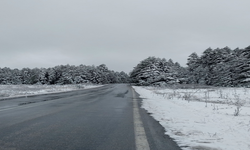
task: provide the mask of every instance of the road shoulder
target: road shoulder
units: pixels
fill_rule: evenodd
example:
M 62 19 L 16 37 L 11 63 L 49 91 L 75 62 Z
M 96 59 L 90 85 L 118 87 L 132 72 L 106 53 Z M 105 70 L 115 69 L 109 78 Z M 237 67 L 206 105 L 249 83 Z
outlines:
M 141 108 L 142 102 L 143 99 L 139 98 L 139 94 L 135 92 L 135 96 L 137 99 L 139 110 L 139 111 L 141 118 L 146 134 L 150 148 L 150 149 L 155 150 L 181 150 L 181 149 L 172 138 L 165 134 L 165 130 L 159 123 L 159 122 L 154 119 L 145 109 Z

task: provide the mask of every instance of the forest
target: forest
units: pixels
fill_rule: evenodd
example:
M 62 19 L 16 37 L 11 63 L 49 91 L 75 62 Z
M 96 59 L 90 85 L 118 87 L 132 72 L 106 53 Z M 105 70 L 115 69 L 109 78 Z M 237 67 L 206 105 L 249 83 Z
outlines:
M 210 48 L 206 49 L 199 57 L 195 52 L 189 55 L 187 59 L 187 67 L 180 66 L 178 62 L 174 63 L 171 59 L 167 60 L 153 57 L 149 57 L 141 62 L 134 68 L 130 74 L 131 81 L 139 85 L 156 85 L 179 84 L 183 84 L 181 83 L 190 84 L 209 85 L 213 86 L 234 87 L 250 87 L 250 46 L 243 49 L 238 48 L 233 50 L 228 47 L 212 49 Z
M 77 66 L 69 65 L 64 65 L 56 66 L 52 68 L 33 68 L 35 69 L 24 68 L 20 70 L 18 69 L 11 69 L 6 67 L 4 68 L 0 68 L 0 84 L 49 84 L 47 85 L 57 84 L 61 85 L 66 84 L 74 84 L 89 83 L 98 84 L 121 83 L 128 83 L 129 79 L 128 75 L 124 72 L 116 72 L 108 69 L 108 67 L 104 64 L 102 64 L 98 66 L 91 66 L 81 65 Z
M 171 84 L 193 84 L 217 86 L 230 87 L 250 87 L 250 46 L 243 49 L 237 48 L 233 50 L 228 47 L 215 49 L 209 48 L 204 51 L 200 56 L 195 52 L 189 55 L 187 59 L 187 66 L 183 67 L 178 62 L 174 62 L 172 59 L 166 60 L 165 58 L 149 57 L 143 60 L 133 68 L 133 70 L 128 74 L 124 72 L 117 72 L 108 69 L 108 67 L 104 64 L 97 66 L 91 66 L 81 65 L 77 66 L 71 65 L 61 65 L 50 68 L 36 68 L 32 69 L 26 68 L 20 69 L 0 68 L 0 84 L 75 84 L 88 83 L 99 84 L 122 83 L 132 83 L 145 86 L 151 85 L 158 86 L 165 86 Z

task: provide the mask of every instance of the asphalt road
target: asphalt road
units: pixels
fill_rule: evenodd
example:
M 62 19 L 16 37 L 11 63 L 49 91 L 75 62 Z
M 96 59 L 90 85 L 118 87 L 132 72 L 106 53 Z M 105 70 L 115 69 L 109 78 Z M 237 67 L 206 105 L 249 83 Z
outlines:
M 130 85 L 122 84 L 110 85 L 97 88 L 61 93 L 43 95 L 31 96 L 0 101 L 0 150 L 136 150 L 138 143 L 134 141 L 138 138 L 135 128 L 134 106 L 135 101 L 140 107 L 141 101 L 137 94 L 133 94 L 132 90 Z M 168 136 L 164 135 L 164 129 L 151 117 L 147 113 L 144 109 L 138 109 L 142 123 L 142 127 L 145 131 L 146 139 L 151 150 L 181 150 Z

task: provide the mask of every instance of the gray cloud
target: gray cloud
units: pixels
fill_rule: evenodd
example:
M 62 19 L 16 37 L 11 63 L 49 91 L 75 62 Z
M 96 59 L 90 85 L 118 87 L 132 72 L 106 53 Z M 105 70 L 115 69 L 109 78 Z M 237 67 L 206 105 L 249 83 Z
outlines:
M 171 58 L 185 66 L 188 55 L 194 52 L 200 53 L 209 47 L 215 48 L 228 46 L 233 49 L 237 47 L 243 48 L 249 46 L 250 32 L 249 9 L 250 1 L 246 0 L 237 1 L 215 0 L 208 1 L 192 0 L 187 1 L 181 0 L 159 0 L 151 1 L 134 0 L 120 1 L 110 0 L 102 1 L 98 0 L 94 1 L 86 0 L 60 0 L 62 1 L 52 0 L 35 1 L 29 0 L 24 0 L 20 1 L 0 1 L 0 67 L 22 68 L 25 67 L 52 67 L 57 65 L 66 64 L 78 65 L 82 64 L 91 65 L 97 65 L 104 63 L 111 69 L 119 71 L 123 70 L 129 72 L 140 61 L 149 56 L 154 56 L 168 59 Z

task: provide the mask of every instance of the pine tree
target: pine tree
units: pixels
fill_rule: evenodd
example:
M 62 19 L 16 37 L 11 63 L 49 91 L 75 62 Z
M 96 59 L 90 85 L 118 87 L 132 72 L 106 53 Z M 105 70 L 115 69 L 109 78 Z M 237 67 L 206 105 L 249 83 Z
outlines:
M 179 66 L 175 65 L 171 59 L 170 59 L 167 63 L 165 59 L 163 59 L 152 57 L 148 57 L 142 61 L 134 68 L 130 74 L 131 81 L 139 85 L 154 85 L 171 84 L 176 83 L 180 80 L 177 79 Z
M 202 78 L 201 73 L 201 69 L 200 64 L 201 66 L 201 61 L 198 55 L 197 56 L 197 52 L 196 54 L 195 52 L 191 54 L 188 58 L 187 65 L 189 66 L 187 67 L 188 73 L 188 83 L 196 84 L 200 84 L 199 83 L 200 78 Z

